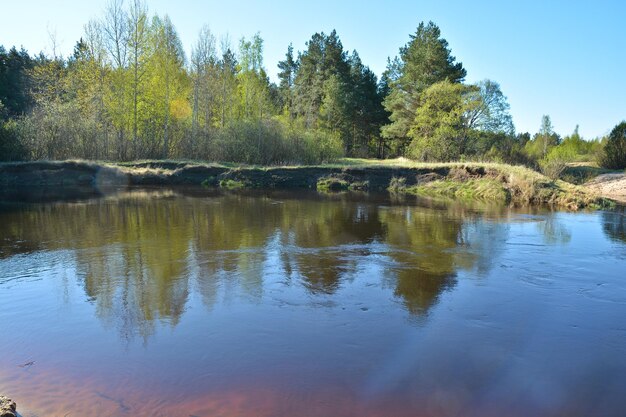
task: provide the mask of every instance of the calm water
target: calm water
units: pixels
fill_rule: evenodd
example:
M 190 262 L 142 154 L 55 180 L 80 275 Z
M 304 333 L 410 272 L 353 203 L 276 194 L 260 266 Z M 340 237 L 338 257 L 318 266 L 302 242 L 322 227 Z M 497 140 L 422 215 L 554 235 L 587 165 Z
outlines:
M 626 223 L 624 212 L 568 213 L 446 206 L 376 197 L 269 194 L 254 195 L 162 190 L 126 192 L 107 197 L 44 203 L 2 203 L 0 212 L 0 392 L 14 397 L 24 416 L 182 416 L 342 417 L 499 416 L 623 416 L 626 405 Z

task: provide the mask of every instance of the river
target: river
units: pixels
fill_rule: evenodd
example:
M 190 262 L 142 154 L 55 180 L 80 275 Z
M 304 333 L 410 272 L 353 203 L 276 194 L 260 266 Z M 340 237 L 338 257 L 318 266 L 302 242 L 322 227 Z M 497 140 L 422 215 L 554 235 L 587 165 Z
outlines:
M 78 416 L 271 417 L 624 416 L 626 402 L 626 218 L 622 210 L 578 213 L 443 203 L 385 195 L 266 192 L 226 193 L 196 189 L 125 190 L 99 197 L 6 199 L 0 205 L 0 393 L 14 398 L 23 417 Z

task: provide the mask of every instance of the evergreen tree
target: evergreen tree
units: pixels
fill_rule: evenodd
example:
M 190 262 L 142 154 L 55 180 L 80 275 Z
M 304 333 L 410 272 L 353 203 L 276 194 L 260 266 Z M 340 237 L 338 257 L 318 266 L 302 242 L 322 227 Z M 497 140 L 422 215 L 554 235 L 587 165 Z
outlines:
M 611 169 L 622 169 L 626 168 L 626 121 L 623 121 L 612 130 L 605 145 L 600 161 L 601 166 Z
M 19 52 L 14 46 L 7 52 L 5 48 L 0 45 L 0 103 L 2 103 L 4 113 L 6 117 L 14 117 L 26 113 L 34 103 L 29 93 L 32 81 L 28 72 L 36 65 L 34 61 L 27 52 L 22 48 Z
M 408 134 L 412 141 L 409 146 L 409 154 L 412 158 L 424 161 L 446 161 L 457 160 L 465 151 L 469 128 L 468 117 L 481 103 L 473 93 L 477 87 L 469 86 L 444 80 L 429 87 L 421 96 L 414 120 L 411 124 Z
M 286 53 L 285 60 L 279 62 L 278 67 L 280 70 L 278 77 L 280 81 L 278 86 L 282 108 L 287 111 L 291 120 L 296 116 L 293 107 L 293 89 L 295 81 L 295 77 L 298 71 L 298 64 L 294 59 L 292 43 L 290 44 Z
M 441 37 L 440 28 L 432 22 L 425 25 L 422 21 L 419 25 L 415 34 L 411 36 L 409 43 L 400 49 L 400 58 L 389 61 L 388 76 L 390 80 L 390 92 L 384 101 L 385 108 L 390 114 L 391 123 L 383 127 L 382 133 L 385 138 L 397 140 L 400 152 L 409 141 L 409 131 L 419 105 L 420 95 L 429 87 L 436 83 L 447 80 L 453 83 L 460 83 L 465 79 L 466 72 L 461 63 L 456 63 L 445 39 Z

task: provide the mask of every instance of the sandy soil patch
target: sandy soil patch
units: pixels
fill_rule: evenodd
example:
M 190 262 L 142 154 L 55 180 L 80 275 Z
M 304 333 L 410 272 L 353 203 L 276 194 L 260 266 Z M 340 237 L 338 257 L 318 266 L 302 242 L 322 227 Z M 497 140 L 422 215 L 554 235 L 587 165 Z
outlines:
M 602 196 L 626 203 L 626 174 L 620 173 L 615 174 L 604 174 L 597 177 L 585 184 L 586 187 Z

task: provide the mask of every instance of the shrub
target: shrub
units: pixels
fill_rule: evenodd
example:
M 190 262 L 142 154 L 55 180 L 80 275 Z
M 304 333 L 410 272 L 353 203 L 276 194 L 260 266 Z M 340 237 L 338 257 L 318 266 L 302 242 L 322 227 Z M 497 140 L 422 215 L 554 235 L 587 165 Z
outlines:
M 539 165 L 542 173 L 553 180 L 559 179 L 561 175 L 565 170 L 567 166 L 568 159 L 557 153 L 556 154 L 550 153 L 549 155 L 539 161 Z
M 10 121 L 3 123 L 0 119 L 0 161 L 16 161 L 25 159 L 27 154 L 26 150 L 21 141 L 17 129 L 17 125 L 15 121 Z
M 395 177 L 395 176 L 391 178 L 390 183 L 388 187 L 388 191 L 392 193 L 401 193 L 405 191 L 406 189 L 406 178 L 402 177 Z
M 599 159 L 599 163 L 602 167 L 610 169 L 622 169 L 626 168 L 626 121 L 623 121 L 612 130 L 604 147 L 604 150 Z
M 209 158 L 218 161 L 239 162 L 249 164 L 274 165 L 297 164 L 313 164 L 332 161 L 342 156 L 342 144 L 338 137 L 329 133 L 321 131 L 305 131 L 304 129 L 288 128 L 278 121 L 272 120 L 264 121 L 240 121 L 231 123 L 223 129 L 219 131 L 209 150 Z

